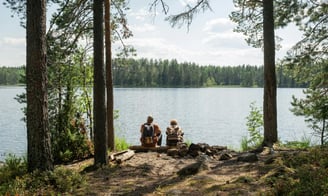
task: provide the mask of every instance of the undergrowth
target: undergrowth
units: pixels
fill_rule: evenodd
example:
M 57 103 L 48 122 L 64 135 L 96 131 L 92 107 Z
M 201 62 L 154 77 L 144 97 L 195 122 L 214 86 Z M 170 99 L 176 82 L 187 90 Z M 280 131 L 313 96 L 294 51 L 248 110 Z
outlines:
M 277 195 L 311 195 L 315 196 L 326 195 L 328 194 L 328 148 L 326 147 L 324 148 L 314 147 L 307 150 L 309 151 L 303 151 L 296 154 L 286 154 L 282 156 L 282 160 L 283 166 L 292 170 L 296 172 L 292 173 L 285 173 L 274 177 L 269 180 L 274 183 L 272 184 L 274 193 Z
M 64 168 L 63 166 L 59 166 L 54 169 L 54 171 L 44 171 L 46 172 L 35 171 L 31 173 L 27 173 L 27 164 L 26 159 L 14 156 L 15 155 L 9 155 L 6 159 L 4 165 L 0 167 L 0 195 L 46 195 L 69 194 L 83 192 L 87 188 L 86 177 L 75 171 L 70 169 Z

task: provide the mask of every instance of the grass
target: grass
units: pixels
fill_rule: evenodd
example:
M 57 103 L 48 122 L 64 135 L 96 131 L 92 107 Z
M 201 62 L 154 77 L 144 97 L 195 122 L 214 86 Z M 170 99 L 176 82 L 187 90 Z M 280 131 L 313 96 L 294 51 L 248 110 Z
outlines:
M 115 137 L 115 150 L 118 151 L 127 150 L 129 148 L 130 144 L 128 144 L 125 138 L 123 138 Z
M 185 185 L 182 191 L 196 190 L 210 195 L 222 191 L 234 195 L 234 194 L 241 195 L 248 191 L 255 192 L 268 191 L 268 195 L 328 195 L 328 147 L 306 147 L 309 143 L 302 141 L 298 142 L 290 142 L 285 145 L 298 149 L 300 146 L 306 150 L 300 150 L 288 151 L 275 154 L 273 162 L 258 166 L 262 167 L 262 174 L 259 178 L 246 175 L 238 178 L 228 183 L 217 183 L 215 178 L 205 175 L 200 178 L 199 176 L 192 176 L 183 180 L 180 183 Z M 6 158 L 4 165 L 0 169 L 0 195 L 83 195 L 88 193 L 90 187 L 87 183 L 87 175 L 82 174 L 72 169 L 68 169 L 63 166 L 57 166 L 54 171 L 44 172 L 35 171 L 31 173 L 27 173 L 27 164 L 26 159 L 11 155 Z M 172 185 L 170 183 L 166 186 L 157 187 L 156 192 L 164 193 L 170 191 Z M 118 140 L 119 145 L 122 150 L 128 146 L 125 139 Z M 106 175 L 106 170 L 98 170 L 107 176 L 115 171 L 111 170 Z M 121 168 L 116 168 L 118 173 Z M 259 187 L 264 189 L 256 189 Z
M 0 195 L 54 195 L 55 193 L 70 194 L 79 192 L 86 188 L 86 177 L 75 171 L 70 169 L 65 168 L 62 166 L 58 166 L 52 171 L 44 171 L 46 172 L 35 171 L 31 173 L 27 173 L 27 164 L 26 159 L 14 156 L 15 155 L 9 155 L 6 159 L 4 165 L 0 169 Z

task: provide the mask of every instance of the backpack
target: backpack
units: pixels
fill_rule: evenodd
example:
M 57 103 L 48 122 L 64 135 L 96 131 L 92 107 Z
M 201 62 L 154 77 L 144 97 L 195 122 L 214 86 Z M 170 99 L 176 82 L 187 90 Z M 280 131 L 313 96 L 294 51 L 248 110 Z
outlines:
M 176 127 L 168 127 L 166 132 L 167 134 L 167 145 L 172 146 L 178 145 L 176 144 L 179 142 L 183 142 L 183 133 L 182 129 L 178 126 L 174 126 Z
M 151 124 L 149 124 L 145 123 L 143 127 L 142 138 L 144 138 L 147 144 L 148 143 L 152 143 L 153 138 L 154 134 L 154 126 Z

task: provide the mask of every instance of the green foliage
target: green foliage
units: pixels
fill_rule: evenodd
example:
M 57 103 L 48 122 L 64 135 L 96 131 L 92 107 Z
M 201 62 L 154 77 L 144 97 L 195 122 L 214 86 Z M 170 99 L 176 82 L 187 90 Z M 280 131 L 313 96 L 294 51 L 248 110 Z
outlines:
M 21 84 L 26 82 L 22 81 L 22 76 L 26 75 L 25 74 L 25 67 L 0 67 L 0 85 L 16 85 Z
M 169 21 L 172 27 L 178 26 L 179 28 L 183 26 L 183 25 L 187 25 L 188 30 L 191 24 L 195 15 L 196 15 L 200 12 L 204 12 L 208 10 L 212 10 L 210 6 L 209 0 L 201 0 L 203 1 L 198 1 L 193 5 L 192 5 L 188 3 L 185 7 L 185 11 L 176 15 L 172 15 L 166 18 L 167 21 Z M 167 5 L 161 1 L 162 2 L 163 12 L 167 13 L 168 11 L 169 10 Z
M 192 143 L 192 141 L 187 139 L 186 138 L 184 143 L 188 144 L 187 145 L 188 148 Z
M 327 176 L 328 171 L 327 168 L 321 168 L 323 167 L 317 168 L 313 167 L 313 166 L 306 165 L 301 167 L 298 170 L 297 177 L 299 178 L 299 182 L 295 183 L 294 188 L 290 193 L 290 194 L 295 195 L 306 195 L 310 193 L 312 195 L 326 195 L 328 192 L 328 174 Z
M 326 47 L 328 43 L 327 34 L 328 19 L 327 16 L 328 4 L 323 1 L 298 1 L 298 5 L 299 9 L 295 13 L 291 19 L 295 22 L 303 34 L 303 39 L 301 40 L 289 51 L 287 56 L 283 62 L 289 70 L 291 75 L 298 81 L 309 83 L 309 88 L 304 91 L 305 96 L 307 97 L 298 99 L 294 97 L 292 102 L 294 114 L 304 116 L 316 135 L 321 138 L 321 145 L 324 145 L 327 141 L 328 133 L 327 135 L 328 103 L 328 63 L 327 58 L 328 48 Z
M 255 106 L 255 102 L 250 103 L 250 112 L 248 116 L 246 117 L 247 121 L 246 126 L 247 124 L 248 132 L 249 136 L 246 136 L 242 138 L 241 145 L 241 149 L 244 151 L 259 147 L 262 143 L 263 139 L 262 131 L 263 133 L 263 114 L 262 114 L 260 109 Z
M 263 86 L 263 67 L 252 66 L 248 65 L 233 66 L 226 66 L 224 67 L 208 65 L 210 66 L 200 66 L 193 63 L 186 63 L 188 62 L 178 63 L 176 59 L 170 60 L 138 59 L 113 59 L 113 82 L 115 86 L 124 87 L 209 87 L 218 85 L 252 87 L 256 86 L 259 87 Z M 289 87 L 297 87 L 304 86 L 304 84 L 298 84 L 281 68 L 277 75 L 279 79 L 278 86 Z
M 234 30 L 236 32 L 241 33 L 246 36 L 245 41 L 251 46 L 257 48 L 262 48 L 263 46 L 263 2 L 251 0 L 252 1 L 237 0 L 233 0 L 234 5 L 236 9 L 229 15 L 230 19 L 237 24 Z M 293 16 L 297 13 L 300 8 L 298 4 L 297 0 L 274 0 L 274 25 L 275 29 L 282 28 L 288 25 L 293 20 Z M 279 43 L 282 39 L 276 36 L 275 39 L 276 44 L 275 48 L 278 49 L 281 47 Z
M 326 17 L 328 8 L 328 4 L 324 1 L 308 1 L 298 1 L 297 7 L 299 8 L 291 18 L 299 28 L 303 34 L 303 38 L 288 52 L 288 56 L 285 58 L 285 62 L 291 66 L 297 69 L 305 67 L 307 69 L 310 65 L 319 63 L 327 59 L 328 48 L 326 47 L 328 43 L 327 34 L 328 18 Z M 307 74 L 306 70 L 304 70 L 299 73 L 302 74 Z
M 114 140 L 115 144 L 115 150 L 118 151 L 127 150 L 129 147 L 130 146 L 127 142 L 125 138 L 123 138 L 115 137 L 115 142 Z
M 35 171 L 31 173 L 19 176 L 17 176 L 6 183 L 0 185 L 0 195 L 44 195 L 67 194 L 75 194 L 79 191 L 82 191 L 87 188 L 86 178 L 77 172 L 73 170 L 62 167 L 58 167 L 52 172 L 48 171 L 44 172 Z
M 6 157 L 5 162 L 3 166 L 0 166 L 0 184 L 5 183 L 7 183 L 19 176 L 21 176 L 27 173 L 27 162 L 25 158 L 18 157 L 14 155 L 10 154 Z
M 284 154 L 282 162 L 287 168 L 290 168 L 295 171 L 293 174 L 282 174 L 272 185 L 274 188 L 274 192 L 279 195 L 328 195 L 328 159 L 327 148 L 313 148 L 306 152 L 302 152 L 297 154 L 293 154 L 296 156 L 292 156 L 289 154 Z
M 282 144 L 283 147 L 294 149 L 306 149 L 310 147 L 311 145 L 311 139 L 306 137 L 304 137 L 300 140 L 302 141 L 288 141 Z
M 86 181 L 85 177 L 81 175 L 77 172 L 73 170 L 64 168 L 65 167 L 58 167 L 60 168 L 56 168 L 53 173 L 50 174 L 50 181 L 53 181 L 56 186 L 55 187 L 56 190 L 60 192 L 70 192 L 74 193 L 74 189 L 75 190 L 83 186 L 86 186 Z
M 293 108 L 291 110 L 295 115 L 304 116 L 306 121 L 313 130 L 315 135 L 321 139 L 321 145 L 327 144 L 328 134 L 327 132 L 328 128 L 328 61 L 324 61 L 321 63 L 312 65 L 311 67 L 305 68 L 301 68 L 304 70 L 306 69 L 307 71 L 304 75 L 298 76 L 298 80 L 309 81 L 310 87 L 302 92 L 306 95 L 305 98 L 299 98 L 293 97 L 292 104 Z
M 175 60 L 165 60 L 141 59 L 137 60 L 133 59 L 114 59 L 113 66 L 114 85 L 124 87 L 190 87 L 194 86 L 201 87 L 208 87 L 220 85 L 231 86 L 254 87 L 259 87 L 263 86 L 263 67 L 259 67 L 247 65 L 242 65 L 233 67 L 205 66 L 200 66 L 193 63 L 179 63 Z M 91 64 L 91 59 L 86 56 L 83 51 L 77 51 L 74 55 L 73 59 L 75 66 L 68 66 L 62 65 L 59 67 L 49 67 L 48 71 L 49 77 L 50 92 L 55 91 L 59 93 L 65 89 L 58 88 L 62 85 L 68 85 L 65 82 L 67 77 L 71 81 L 71 85 L 80 87 L 81 96 L 77 97 L 77 101 L 81 109 L 86 110 L 91 103 L 91 89 L 90 87 L 93 83 L 93 72 Z M 278 66 L 277 71 L 278 87 L 303 87 L 307 86 L 307 82 L 297 82 L 290 76 L 290 72 L 282 66 Z M 21 76 L 19 80 L 23 82 L 24 77 Z M 10 70 L 16 68 L 7 68 Z M 57 59 L 59 57 L 53 57 Z M 1 73 L 0 76 L 1 81 Z
M 91 156 L 93 153 L 93 145 L 86 135 L 79 132 L 75 132 L 67 131 L 67 132 L 62 134 L 61 137 L 53 140 L 53 147 L 52 147 L 54 151 L 53 154 L 55 158 L 55 162 L 59 163 L 64 162 L 71 162 L 71 161 L 84 159 Z

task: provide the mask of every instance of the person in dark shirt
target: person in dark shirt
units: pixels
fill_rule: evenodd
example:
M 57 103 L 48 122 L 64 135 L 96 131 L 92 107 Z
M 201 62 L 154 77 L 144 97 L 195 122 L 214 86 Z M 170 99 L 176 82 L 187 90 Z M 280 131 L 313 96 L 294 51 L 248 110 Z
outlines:
M 147 147 L 152 147 L 161 146 L 162 140 L 162 136 L 161 131 L 159 127 L 156 123 L 153 123 L 154 118 L 152 116 L 148 116 L 147 118 L 147 122 L 141 125 L 140 131 L 141 135 L 140 142 L 141 140 L 141 145 Z

